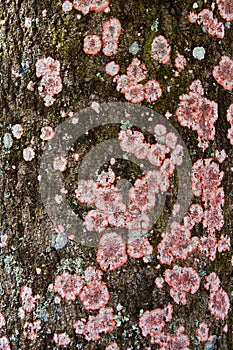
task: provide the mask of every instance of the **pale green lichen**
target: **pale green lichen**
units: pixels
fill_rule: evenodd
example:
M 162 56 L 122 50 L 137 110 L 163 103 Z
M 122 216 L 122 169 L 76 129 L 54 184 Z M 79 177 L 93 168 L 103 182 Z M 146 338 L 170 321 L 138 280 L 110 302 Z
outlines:
M 159 20 L 157 17 L 153 22 L 151 26 L 151 30 L 157 32 L 158 32 L 159 28 Z
M 79 258 L 71 259 L 72 258 L 62 259 L 59 266 L 57 268 L 57 273 L 62 273 L 60 272 L 66 271 L 76 273 L 82 275 L 83 275 L 84 272 L 83 269 L 85 263 L 84 263 L 83 259 Z

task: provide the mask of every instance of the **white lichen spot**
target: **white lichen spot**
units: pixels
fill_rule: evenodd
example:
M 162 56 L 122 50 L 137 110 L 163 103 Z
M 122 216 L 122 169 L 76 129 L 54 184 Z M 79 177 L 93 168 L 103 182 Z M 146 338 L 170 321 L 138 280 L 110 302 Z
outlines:
M 193 9 L 197 9 L 199 6 L 197 2 L 196 1 L 193 5 Z
M 62 195 L 55 195 L 54 200 L 55 198 L 55 202 L 58 204 L 61 204 L 62 200 Z
M 61 172 L 64 172 L 66 169 L 68 162 L 66 158 L 62 156 L 57 156 L 59 157 L 54 158 L 53 165 L 54 170 L 57 170 Z
M 35 83 L 33 81 L 29 81 L 28 86 L 27 84 L 27 89 L 30 91 L 34 91 Z
M 10 133 L 6 133 L 3 137 L 3 144 L 4 148 L 8 149 L 11 148 L 11 147 L 13 143 L 12 137 Z
M 200 60 L 204 59 L 205 55 L 206 52 L 204 47 L 195 47 L 193 50 L 192 55 L 193 53 L 193 57 L 199 60 Z
M 140 48 L 137 41 L 134 41 L 130 47 L 129 48 L 129 52 L 134 55 L 135 55 L 139 52 Z
M 111 11 L 110 8 L 111 7 L 107 7 L 104 11 L 104 13 L 109 13 Z
M 62 249 L 66 245 L 68 241 L 67 237 L 65 233 L 60 233 L 60 232 L 56 234 L 53 234 L 52 236 L 51 245 L 57 250 Z
M 45 106 L 48 107 L 52 105 L 55 101 L 55 99 L 50 95 L 46 95 L 44 98 Z
M 100 112 L 100 104 L 99 103 L 94 101 L 93 103 L 92 101 L 91 107 L 98 115 Z
M 23 157 L 25 161 L 30 162 L 35 156 L 35 152 L 32 147 L 29 146 L 23 150 Z
M 64 12 L 70 12 L 72 9 L 72 3 L 71 2 L 67 0 L 68 1 L 66 1 L 62 4 L 62 8 Z
M 24 26 L 27 28 L 30 28 L 32 24 L 32 19 L 30 17 L 26 17 L 25 20 Z
M 21 124 L 16 124 L 12 126 L 12 132 L 13 136 L 17 139 L 20 139 L 23 134 L 24 130 L 23 132 L 23 128 Z
M 49 126 L 45 126 L 47 127 L 42 127 L 41 132 L 40 138 L 45 141 L 47 140 L 51 140 L 54 136 L 55 133 L 54 132 L 53 128 Z

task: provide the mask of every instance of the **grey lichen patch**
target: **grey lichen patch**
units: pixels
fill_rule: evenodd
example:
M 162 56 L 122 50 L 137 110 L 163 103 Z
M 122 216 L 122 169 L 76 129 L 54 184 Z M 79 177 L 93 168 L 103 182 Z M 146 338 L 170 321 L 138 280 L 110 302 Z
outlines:
M 15 278 L 15 282 L 17 286 L 20 286 L 22 284 L 23 280 L 23 276 L 24 272 L 22 268 L 21 268 L 13 255 L 8 255 L 4 257 L 3 261 L 4 267 L 4 269 L 7 275 L 11 275 Z

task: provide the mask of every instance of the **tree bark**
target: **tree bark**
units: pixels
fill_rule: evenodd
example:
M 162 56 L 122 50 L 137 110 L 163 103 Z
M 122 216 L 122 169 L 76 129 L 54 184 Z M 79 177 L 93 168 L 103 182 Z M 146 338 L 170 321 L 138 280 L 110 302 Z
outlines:
M 157 222 L 150 240 L 154 247 L 153 259 L 147 264 L 141 259 L 129 258 L 126 264 L 116 270 L 104 273 L 103 279 L 107 284 L 111 297 L 109 304 L 117 314 L 117 305 L 121 304 L 124 308 L 119 311 L 117 327 L 110 334 L 102 334 L 98 342 L 89 342 L 81 335 L 75 335 L 72 324 L 76 319 L 87 318 L 89 314 L 95 314 L 84 309 L 79 299 L 72 302 L 62 299 L 60 304 L 54 304 L 54 293 L 47 288 L 59 273 L 65 270 L 71 273 L 81 273 L 89 265 L 99 267 L 96 261 L 96 249 L 81 244 L 71 240 L 61 249 L 55 249 L 51 244 L 53 224 L 47 214 L 41 197 L 39 180 L 40 164 L 46 144 L 40 137 L 42 127 L 50 126 L 54 129 L 64 121 L 63 113 L 77 113 L 85 108 L 90 107 L 92 103 L 126 102 L 124 96 L 118 92 L 112 78 L 105 73 L 104 66 L 112 59 L 100 53 L 96 55 L 86 55 L 83 51 L 83 41 L 86 34 L 101 34 L 102 24 L 112 17 L 119 18 L 123 28 L 119 41 L 119 51 L 115 59 L 121 68 L 121 72 L 125 72 L 133 57 L 128 48 L 137 40 L 140 49 L 137 55 L 147 66 L 150 79 L 158 79 L 163 91 L 162 97 L 154 103 L 141 102 L 142 104 L 162 115 L 168 110 L 174 115 L 169 121 L 183 138 L 193 163 L 200 158 L 214 158 L 214 151 L 224 149 L 228 158 L 219 166 L 224 173 L 223 185 L 225 193 L 224 217 L 225 223 L 221 233 L 217 232 L 218 240 L 221 234 L 232 236 L 232 167 L 233 151 L 226 133 L 230 126 L 226 119 L 226 110 L 232 102 L 232 93 L 223 89 L 214 79 L 212 71 L 224 54 L 233 57 L 232 28 L 227 29 L 223 40 L 215 38 L 202 31 L 200 26 L 188 22 L 187 15 L 192 9 L 193 1 L 139 0 L 129 0 L 125 2 L 114 0 L 110 2 L 110 12 L 91 13 L 84 15 L 75 10 L 64 13 L 61 1 L 12 0 L 8 1 L 0 0 L 0 82 L 0 107 L 1 157 L 0 180 L 0 234 L 9 236 L 7 246 L 1 249 L 0 260 L 1 275 L 0 280 L 0 311 L 6 319 L 6 325 L 0 329 L 0 337 L 6 336 L 10 341 L 11 349 L 57 349 L 53 339 L 54 333 L 66 332 L 72 339 L 68 349 L 103 349 L 112 341 L 116 341 L 121 349 L 157 349 L 157 345 L 151 345 L 149 337 L 143 337 L 138 321 L 140 313 L 172 303 L 174 307 L 173 319 L 166 330 L 173 334 L 181 323 L 186 329 L 186 333 L 190 338 L 190 349 L 231 349 L 233 344 L 232 333 L 232 309 L 224 321 L 213 319 L 208 310 L 209 293 L 204 289 L 204 276 L 214 271 L 220 278 L 222 286 L 231 298 L 233 284 L 232 277 L 231 252 L 219 253 L 213 262 L 196 252 L 185 261 L 175 261 L 183 266 L 194 266 L 198 273 L 203 276 L 199 291 L 193 295 L 188 294 L 187 306 L 176 305 L 168 293 L 170 288 L 167 284 L 163 289 L 155 289 L 154 278 L 163 275 L 165 269 L 171 267 L 162 265 L 158 271 L 157 247 L 163 228 L 163 217 Z M 218 103 L 219 118 L 215 124 L 216 136 L 204 153 L 197 145 L 197 133 L 178 124 L 175 114 L 180 94 L 186 94 L 191 83 L 194 79 L 201 79 L 205 92 L 205 97 Z M 47 108 L 38 93 L 40 79 L 36 75 L 35 64 L 39 58 L 50 57 L 60 61 L 63 90 L 55 96 L 54 104 Z M 151 59 L 150 46 L 155 35 L 164 35 L 172 47 L 171 62 L 162 66 Z M 20 291 L 23 284 L 31 287 L 34 295 L 38 295 L 35 309 L 20 320 L 17 309 L 22 306 Z M 199 322 L 208 322 L 211 334 L 216 336 L 213 346 L 208 348 L 197 342 L 195 331 Z M 42 327 L 35 341 L 26 340 L 23 330 L 26 321 L 32 322 L 37 319 L 42 320 Z M 177 51 L 187 57 L 187 67 L 175 78 L 173 64 Z M 202 45 L 206 51 L 205 58 L 200 62 L 192 56 L 192 49 Z M 29 146 L 35 150 L 35 158 L 28 163 L 23 157 L 23 150 Z M 73 193 L 78 180 L 72 171 L 69 175 L 70 185 L 65 181 L 68 191 Z M 21 124 L 24 130 L 22 137 L 17 140 L 12 134 L 12 125 Z M 199 237 L 205 234 L 205 230 L 199 225 L 193 233 Z M 198 11 L 204 8 L 210 8 L 211 2 L 200 1 Z M 228 323 L 228 333 L 223 332 L 224 325 Z M 30 84 L 34 86 L 34 91 L 29 91 Z M 27 18 L 31 23 L 27 28 Z

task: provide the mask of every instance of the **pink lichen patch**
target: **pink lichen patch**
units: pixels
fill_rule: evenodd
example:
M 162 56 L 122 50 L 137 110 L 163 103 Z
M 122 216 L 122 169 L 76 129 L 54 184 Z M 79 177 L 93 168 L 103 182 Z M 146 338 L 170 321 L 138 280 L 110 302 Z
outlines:
M 82 203 L 92 204 L 95 203 L 97 196 L 97 184 L 95 181 L 91 180 L 81 180 L 79 183 L 78 187 L 75 191 L 76 198 Z
M 179 326 L 176 331 L 174 336 L 173 334 L 167 333 L 160 333 L 156 334 L 152 343 L 152 339 L 151 341 L 152 345 L 154 343 L 159 344 L 160 346 L 159 350 L 176 350 L 190 350 L 189 345 L 190 345 L 190 341 L 188 336 L 184 334 L 185 330 L 184 326 Z
M 202 221 L 203 217 L 203 209 L 201 205 L 197 204 L 192 204 L 189 209 L 189 213 L 184 217 L 184 226 L 190 230 L 198 223 Z
M 133 103 L 138 103 L 143 102 L 144 98 L 149 102 L 153 102 L 160 98 L 162 94 L 162 90 L 159 83 L 155 80 L 151 80 L 143 85 L 138 83 L 146 79 L 147 75 L 147 69 L 145 64 L 137 58 L 134 58 L 130 64 L 127 69 L 127 74 L 117 75 L 113 81 L 117 83 L 116 89 L 126 96 L 124 97 Z
M 6 324 L 6 322 L 4 317 L 2 313 L 0 313 L 0 328 L 4 327 Z
M 230 251 L 231 246 L 230 237 L 231 236 L 225 235 L 222 234 L 220 237 L 219 241 L 218 242 L 218 252 Z
M 68 0 L 67 0 L 63 2 L 62 6 L 62 10 L 65 12 L 70 12 L 71 11 L 73 6 L 71 2 Z
M 62 333 L 55 333 L 53 337 L 53 341 L 57 344 L 55 345 L 62 346 L 68 346 L 70 344 L 71 340 L 69 336 L 66 332 Z
M 171 321 L 173 312 L 173 308 L 171 304 L 168 304 L 167 306 L 162 309 L 158 308 L 151 311 L 146 311 L 140 316 L 139 321 L 139 327 L 141 328 L 143 336 L 145 337 L 150 334 L 152 344 L 154 343 L 154 339 L 163 329 L 166 325 L 166 323 Z
M 164 116 L 165 116 L 165 117 L 168 121 L 172 116 L 172 112 L 171 114 L 169 110 L 167 110 Z
M 231 127 L 232 128 L 228 129 L 228 133 L 227 137 L 230 141 L 230 142 L 233 146 L 233 103 L 232 103 L 227 110 L 227 121 L 230 123 Z
M 162 90 L 159 83 L 155 80 L 149 80 L 146 84 L 145 82 L 144 88 L 145 98 L 147 102 L 153 102 L 159 99 L 162 95 Z
M 100 266 L 102 270 L 106 271 L 109 270 L 113 270 L 121 266 L 126 263 L 127 259 L 126 249 L 126 245 L 122 237 L 119 235 L 113 232 L 108 232 L 102 236 L 100 240 L 96 259 Z
M 227 155 L 224 149 L 220 151 L 216 150 L 215 152 L 215 156 L 216 160 L 220 163 L 223 163 L 227 156 Z
M 222 39 L 224 36 L 225 32 L 223 23 L 218 21 L 216 18 L 213 18 L 213 11 L 212 11 L 208 9 L 203 9 L 198 15 L 192 12 L 189 13 L 188 18 L 189 22 L 192 23 L 196 23 L 201 26 L 202 26 L 207 29 L 208 32 L 211 36 L 216 37 Z
M 228 294 L 224 291 L 222 287 L 221 287 L 217 290 L 213 290 L 215 291 L 210 290 L 210 300 L 208 304 L 208 308 L 212 316 L 217 319 L 223 320 L 227 318 L 229 309 L 230 307 L 230 303 Z
M 105 67 L 105 70 L 108 75 L 113 76 L 117 75 L 120 69 L 120 66 L 119 65 L 114 62 L 116 61 L 112 61 L 108 63 L 107 63 Z
M 125 94 L 130 86 L 131 86 L 130 78 L 127 75 L 123 74 L 121 75 L 117 75 L 114 79 L 113 81 L 117 83 L 116 90 L 122 93 L 123 94 Z
M 192 190 L 194 195 L 201 198 L 205 208 L 203 220 L 203 226 L 207 228 L 208 233 L 214 234 L 216 230 L 220 231 L 224 223 L 224 219 L 222 211 L 222 208 L 224 204 L 224 191 L 222 187 L 219 187 L 221 183 L 224 173 L 219 171 L 219 165 L 210 159 L 199 159 L 193 164 L 191 176 L 192 184 Z M 214 236 L 210 239 L 213 240 Z
M 131 82 L 135 84 L 140 82 L 146 79 L 148 72 L 145 64 L 142 62 L 137 58 L 133 58 L 133 59 L 130 65 L 128 66 L 127 71 L 127 76 L 130 78 Z
M 205 98 L 202 93 L 203 89 L 200 81 L 194 81 L 190 86 L 190 91 L 188 94 L 184 94 L 179 97 L 180 101 L 178 109 L 176 111 L 176 115 L 179 122 L 182 126 L 187 127 L 197 132 L 199 141 L 198 146 L 205 150 L 208 146 L 210 140 L 214 140 L 215 133 L 215 129 L 214 124 L 218 118 L 218 109 L 216 103 Z
M 144 213 L 142 213 L 138 212 L 138 209 L 134 210 L 130 210 L 130 207 L 126 219 L 126 226 L 128 230 L 148 230 L 150 222 L 149 216 Z
M 177 138 L 176 134 L 172 132 L 168 132 L 165 136 L 165 143 L 168 148 L 173 150 L 176 147 L 178 138 Z
M 140 258 L 152 255 L 153 251 L 153 247 L 150 243 L 147 237 L 139 236 L 138 238 L 138 234 L 134 235 L 131 232 L 130 234 L 127 243 L 127 251 L 128 255 L 134 258 Z
M 125 98 L 132 103 L 136 104 L 141 103 L 144 99 L 145 95 L 144 92 L 144 88 L 142 84 L 137 84 L 135 85 L 131 85 L 127 90 L 125 94 Z
M 194 80 L 191 84 L 189 88 L 190 90 L 191 91 L 198 94 L 202 96 L 204 96 L 204 89 L 200 80 Z
M 53 104 L 55 100 L 53 96 L 60 93 L 61 92 L 63 87 L 61 78 L 59 74 L 60 74 L 60 62 L 50 57 L 46 57 L 48 58 L 42 58 L 37 60 L 36 65 L 36 76 L 42 78 L 40 82 L 40 85 L 38 89 L 39 94 L 43 99 L 45 103 L 45 106 L 49 106 Z
M 167 153 L 169 152 L 168 148 L 164 145 L 160 143 L 157 143 L 153 145 L 152 144 L 149 150 L 147 158 L 151 164 L 158 167 L 161 166 L 165 158 Z
M 61 92 L 63 87 L 62 85 L 62 81 L 60 76 L 53 74 L 55 73 L 50 73 L 43 76 L 40 82 L 40 85 L 38 89 L 39 93 L 39 94 L 44 100 L 48 105 L 48 102 L 49 98 L 53 98 L 54 95 L 59 94 L 59 92 Z
M 233 122 L 233 103 L 232 103 L 227 110 L 227 120 L 232 126 Z
M 8 338 L 5 336 L 4 336 L 0 338 L 0 349 L 3 350 L 11 350 L 10 342 Z
M 208 290 L 217 291 L 220 287 L 220 280 L 216 273 L 214 272 L 211 273 L 207 276 L 205 278 L 206 282 L 204 286 L 205 289 Z
M 222 22 L 218 22 L 218 20 L 217 19 L 213 19 L 210 23 L 208 27 L 208 32 L 211 36 L 216 37 L 221 39 L 224 38 L 225 33 L 224 24 Z
M 155 206 L 155 194 L 152 190 L 151 192 L 151 187 L 145 177 L 141 178 L 143 179 L 137 179 L 134 184 L 135 185 L 130 188 L 128 195 L 134 205 L 143 213 L 151 209 Z
M 25 310 L 21 307 L 19 307 L 18 310 L 18 314 L 17 314 L 20 319 L 23 319 L 25 316 Z
M 86 322 L 79 320 L 78 320 L 73 323 L 73 327 L 75 331 L 76 334 L 85 334 L 85 324 Z
M 127 223 L 127 219 L 128 215 L 127 211 L 123 211 L 123 209 L 121 212 L 117 210 L 117 211 L 108 215 L 108 221 L 109 225 L 111 225 L 118 228 L 122 228 L 126 227 Z
M 33 160 L 35 156 L 35 152 L 33 148 L 29 146 L 27 148 L 23 149 L 23 157 L 25 161 L 29 162 Z
M 169 62 L 170 58 L 171 48 L 167 41 L 167 40 L 164 36 L 160 35 L 156 37 L 155 37 L 151 45 L 151 56 L 152 58 L 160 63 L 165 64 Z
M 159 191 L 163 192 L 167 190 L 167 182 L 169 182 L 169 176 L 168 172 L 170 168 L 170 166 L 168 163 L 168 167 L 162 168 L 165 163 L 165 160 L 161 168 L 161 171 L 157 170 L 148 171 L 144 178 L 150 189 L 150 196 L 153 192 L 155 194 L 159 192 Z
M 228 129 L 228 132 L 227 137 L 230 141 L 230 144 L 233 145 L 233 125 L 232 123 L 231 128 Z
M 199 159 L 193 164 L 191 177 L 192 183 L 192 190 L 194 195 L 198 197 L 202 196 L 202 200 L 207 207 L 209 203 L 205 203 L 208 198 L 208 193 L 210 193 L 212 189 L 216 191 L 216 190 L 220 185 L 223 178 L 224 173 L 219 171 L 219 166 L 217 163 L 213 162 L 211 158 L 207 159 Z
M 213 75 L 216 81 L 226 90 L 227 90 L 231 91 L 233 88 L 233 60 L 228 56 L 222 56 L 218 66 L 215 66 L 213 70 Z
M 38 333 L 41 328 L 41 320 L 37 320 L 32 323 L 30 322 L 26 322 L 24 325 L 23 329 L 23 333 L 25 338 L 32 341 L 36 340 Z
M 203 9 L 198 15 L 198 18 L 197 22 L 199 25 L 203 25 L 207 27 L 208 27 L 210 23 L 213 19 L 213 12 L 211 10 L 207 9 Z
M 171 296 L 177 304 L 186 305 L 187 303 L 186 297 L 186 293 L 188 293 L 195 294 L 199 288 L 200 284 L 200 278 L 196 271 L 193 268 L 189 267 L 182 267 L 175 265 L 172 270 L 168 269 L 165 272 L 165 281 L 169 284 L 167 285 L 171 286 L 170 293 Z
M 106 213 L 110 213 L 121 212 L 125 211 L 126 206 L 123 202 L 123 197 L 121 193 L 119 192 L 118 188 L 113 186 L 113 187 L 109 188 L 105 187 L 102 187 L 98 189 L 98 195 L 96 199 L 95 204 L 97 209 Z
M 0 248 L 4 248 L 8 246 L 8 235 L 6 234 L 2 234 L 1 237 Z
M 24 131 L 22 125 L 20 124 L 16 124 L 12 126 L 12 132 L 13 136 L 17 139 L 20 139 L 23 134 Z
M 133 131 L 129 129 L 126 130 L 121 130 L 119 134 L 118 133 L 118 137 L 120 144 L 121 149 L 125 152 L 134 153 L 138 144 L 142 144 L 144 140 L 144 134 L 138 131 Z
M 118 43 L 119 37 L 121 33 L 122 27 L 120 21 L 116 18 L 111 18 L 111 19 L 107 21 L 103 24 L 102 33 L 103 46 L 103 50 L 102 50 L 105 55 L 108 56 L 116 55 L 118 51 Z
M 83 305 L 86 310 L 95 310 L 99 309 L 103 307 L 108 303 L 110 296 L 106 285 L 102 280 L 102 271 L 98 270 L 93 267 L 88 267 L 85 271 L 85 277 L 86 285 L 82 290 L 80 294 L 80 299 Z
M 117 343 L 113 342 L 111 343 L 110 344 L 106 346 L 105 350 L 120 350 L 120 349 Z
M 32 289 L 30 287 L 24 286 L 21 288 L 20 295 L 20 296 L 22 300 L 22 308 L 27 312 L 31 312 L 35 307 L 35 303 L 36 299 L 32 294 Z
M 57 156 L 59 157 L 55 157 L 53 161 L 53 166 L 54 170 L 61 171 L 59 172 L 64 172 L 66 170 L 68 162 L 66 158 L 62 156 Z
M 76 334 L 80 334 L 85 335 L 85 339 L 89 341 L 96 341 L 100 339 L 100 334 L 103 333 L 107 334 L 108 333 L 112 332 L 115 327 L 115 322 L 114 318 L 113 309 L 110 307 L 106 308 L 101 308 L 96 316 L 93 316 L 89 315 L 87 323 L 79 320 L 73 323 L 73 327 L 76 333 Z
M 84 224 L 87 230 L 90 231 L 95 231 L 99 233 L 103 232 L 107 227 L 109 223 L 108 220 L 108 215 L 103 213 L 103 212 L 96 210 L 92 210 L 88 212 L 84 219 Z
M 182 55 L 181 54 L 177 54 L 177 55 L 174 62 L 175 66 L 178 70 L 184 70 L 187 63 L 187 62 L 186 58 Z
M 101 12 L 107 9 L 109 5 L 109 0 L 74 0 L 73 3 L 73 7 L 77 10 L 81 12 L 82 12 L 83 15 L 87 15 L 90 11 Z
M 210 235 L 206 236 L 200 238 L 200 242 L 198 246 L 198 250 L 208 258 L 212 261 L 214 261 L 216 257 L 217 248 L 216 235 L 214 234 L 208 234 Z
M 83 287 L 82 280 L 82 278 L 77 274 L 71 275 L 71 274 L 67 272 L 63 272 L 61 275 L 57 275 L 55 278 L 54 285 L 54 292 L 56 292 L 62 297 L 73 302 L 76 298 L 80 293 Z
M 192 12 L 190 12 L 187 16 L 189 22 L 193 24 L 197 22 L 198 17 L 196 13 Z
M 161 263 L 170 265 L 174 260 L 176 258 L 186 260 L 189 254 L 196 250 L 199 241 L 197 237 L 191 237 L 191 232 L 187 227 L 183 226 L 175 222 L 171 224 L 171 232 L 166 232 L 162 234 L 162 240 L 158 246 L 158 253 L 157 257 Z
M 45 141 L 50 140 L 54 137 L 55 133 L 52 127 L 48 126 L 44 127 L 42 127 L 41 130 L 40 138 Z
M 207 342 L 209 335 L 209 328 L 207 324 L 203 322 L 201 324 L 200 322 L 198 329 L 197 327 L 196 332 L 197 338 L 199 342 Z
M 217 0 L 218 9 L 220 14 L 222 18 L 229 22 L 232 21 L 233 21 L 233 4 L 232 0 Z
M 41 77 L 50 74 L 59 75 L 60 73 L 60 62 L 57 60 L 52 59 L 54 58 L 48 57 L 46 58 L 42 58 L 37 60 L 36 65 L 36 75 L 37 77 Z
M 154 128 L 154 134 L 156 138 L 156 136 L 158 137 L 165 136 L 167 132 L 167 130 L 165 126 L 161 124 L 156 124 Z
M 156 288 L 161 289 L 163 288 L 165 280 L 164 282 L 164 278 L 160 277 L 155 278 L 155 281 L 154 281 Z
M 101 39 L 98 35 L 94 35 L 90 34 L 85 36 L 84 41 L 83 49 L 85 53 L 86 54 L 90 55 L 94 55 L 100 52 L 102 45 Z
M 55 296 L 54 299 L 54 303 L 57 304 L 61 304 L 61 298 L 59 296 Z

